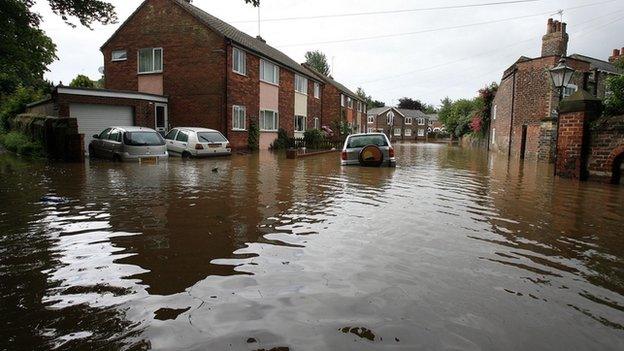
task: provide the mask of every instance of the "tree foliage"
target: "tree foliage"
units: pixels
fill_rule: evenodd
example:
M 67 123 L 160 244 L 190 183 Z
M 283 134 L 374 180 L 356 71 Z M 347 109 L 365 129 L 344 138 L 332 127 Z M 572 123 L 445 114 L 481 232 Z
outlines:
M 4 96 L 0 102 L 0 131 L 3 130 L 8 131 L 10 127 L 10 122 L 13 117 L 25 110 L 27 104 L 40 100 L 51 90 L 51 85 L 44 88 L 24 87 L 18 87 L 14 93 L 8 96 Z
M 447 97 L 441 101 L 441 107 L 438 113 L 439 119 L 445 126 L 447 131 L 456 137 L 460 137 L 470 131 L 470 125 L 473 116 L 473 112 L 478 108 L 478 103 L 477 99 L 467 100 L 469 99 L 462 99 L 453 101 Z
M 399 98 L 399 103 L 397 107 L 403 109 L 419 110 L 425 113 L 430 114 L 436 113 L 437 109 L 433 105 L 421 102 L 420 100 L 407 97 Z
M 385 107 L 385 103 L 377 100 L 373 100 L 372 96 L 366 94 L 366 92 L 361 87 L 357 87 L 356 94 L 365 101 L 367 108 L 368 109 L 381 107 Z
M 88 77 L 85 75 L 79 74 L 71 81 L 69 85 L 70 87 L 83 88 L 92 88 L 96 87 L 96 82 L 92 80 Z
M 318 72 L 328 77 L 330 73 L 330 67 L 327 61 L 326 55 L 320 51 L 316 50 L 314 51 L 309 51 L 305 53 L 305 57 L 306 63 L 312 67 Z
M 255 7 L 258 7 L 260 4 L 260 0 L 245 0 L 246 3 L 251 4 Z
M 604 102 L 604 115 L 609 116 L 624 115 L 624 76 L 613 76 L 608 78 L 607 83 L 607 92 Z
M 40 29 L 41 17 L 38 13 L 31 11 L 36 0 L 1 0 L 0 5 L 0 65 L 0 95 L 7 95 L 13 93 L 20 86 L 35 86 L 43 84 L 43 75 L 47 70 L 47 66 L 56 59 L 56 47 L 50 38 Z M 74 17 L 84 26 L 88 28 L 95 22 L 105 24 L 114 23 L 117 19 L 113 5 L 105 1 L 95 0 L 46 0 L 53 12 L 58 15 L 68 24 L 75 27 L 69 20 Z
M 494 82 L 489 85 L 479 90 L 479 94 L 475 101 L 476 105 L 471 125 L 472 132 L 482 135 L 488 130 L 491 122 L 492 104 L 498 88 L 498 84 Z

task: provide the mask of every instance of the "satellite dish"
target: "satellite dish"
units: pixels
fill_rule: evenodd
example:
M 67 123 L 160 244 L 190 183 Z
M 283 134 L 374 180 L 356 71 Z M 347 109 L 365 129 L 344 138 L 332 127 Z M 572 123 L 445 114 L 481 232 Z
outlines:
M 98 70 L 100 74 L 104 74 L 104 67 L 102 66 L 98 68 Z

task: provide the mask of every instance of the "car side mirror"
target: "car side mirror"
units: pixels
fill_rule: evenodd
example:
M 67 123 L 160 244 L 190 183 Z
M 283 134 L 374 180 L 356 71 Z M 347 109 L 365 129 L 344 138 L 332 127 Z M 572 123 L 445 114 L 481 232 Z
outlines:
M 95 134 L 91 137 L 94 139 L 99 139 L 99 135 L 97 134 Z

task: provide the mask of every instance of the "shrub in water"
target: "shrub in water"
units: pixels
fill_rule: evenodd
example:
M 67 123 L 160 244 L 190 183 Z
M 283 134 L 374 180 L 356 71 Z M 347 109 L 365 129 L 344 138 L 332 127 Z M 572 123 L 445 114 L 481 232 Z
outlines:
M 22 155 L 29 156 L 43 156 L 43 145 L 39 142 L 35 142 L 31 141 L 29 137 L 24 134 L 19 132 L 14 131 L 7 134 L 0 136 L 0 141 L 4 146 L 8 150 Z

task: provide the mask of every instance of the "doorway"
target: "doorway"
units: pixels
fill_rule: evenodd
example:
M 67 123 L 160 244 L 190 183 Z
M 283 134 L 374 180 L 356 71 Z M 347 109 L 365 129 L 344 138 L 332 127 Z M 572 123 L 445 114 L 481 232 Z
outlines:
M 526 148 L 527 138 L 527 125 L 523 125 L 522 128 L 521 142 L 520 153 L 520 157 L 521 159 L 525 159 Z
M 621 184 L 622 176 L 624 173 L 624 153 L 621 153 L 614 159 L 612 169 L 612 175 L 611 182 L 614 184 Z
M 159 132 L 163 137 L 166 133 L 168 128 L 168 113 L 166 104 L 155 104 L 155 130 Z

